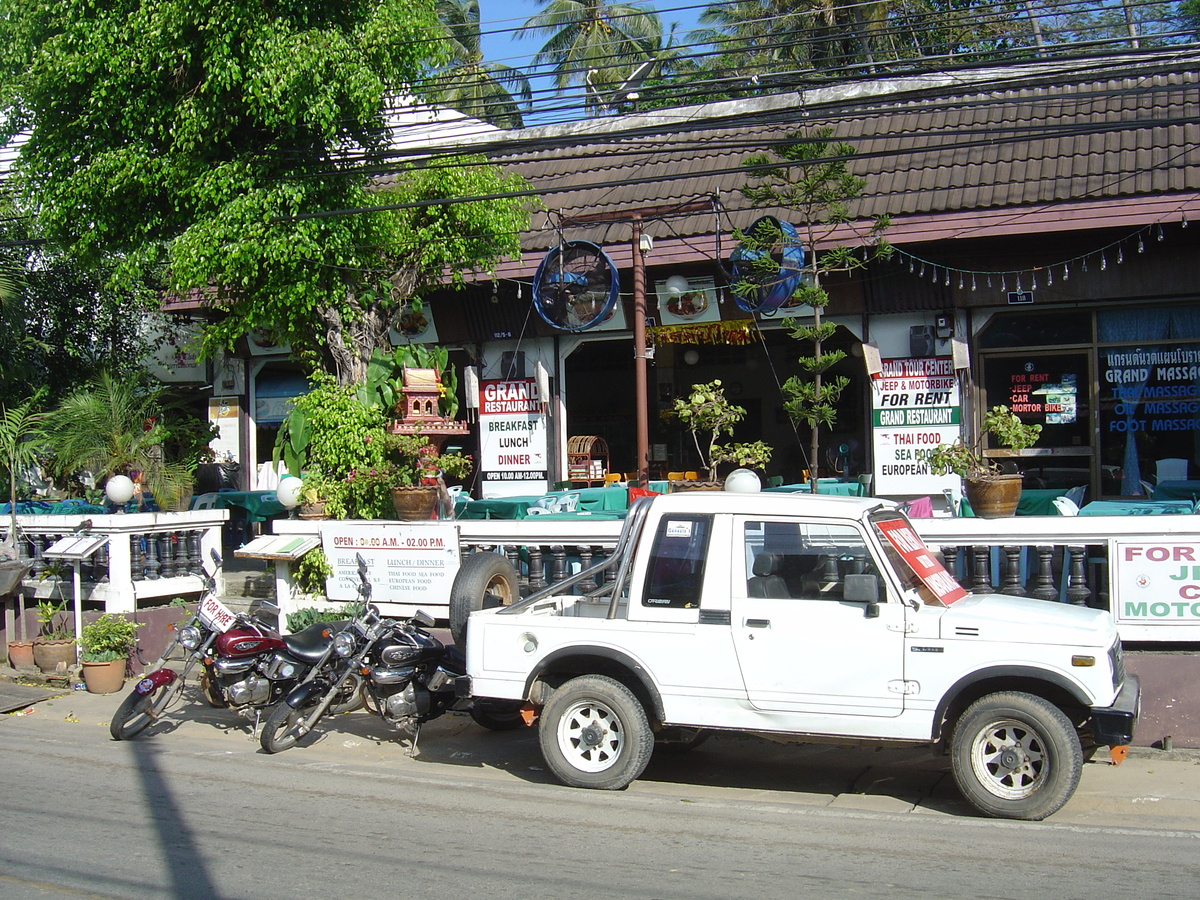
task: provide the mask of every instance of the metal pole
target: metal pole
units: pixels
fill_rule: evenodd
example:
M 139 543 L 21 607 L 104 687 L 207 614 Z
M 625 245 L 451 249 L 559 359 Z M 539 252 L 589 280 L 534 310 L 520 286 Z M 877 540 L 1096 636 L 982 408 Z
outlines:
M 635 370 L 636 416 L 636 459 L 639 484 L 644 487 L 649 483 L 649 440 L 647 382 L 646 335 L 645 327 L 646 309 L 644 260 L 641 249 L 641 215 L 634 215 L 632 221 L 633 297 L 634 301 L 633 320 Z

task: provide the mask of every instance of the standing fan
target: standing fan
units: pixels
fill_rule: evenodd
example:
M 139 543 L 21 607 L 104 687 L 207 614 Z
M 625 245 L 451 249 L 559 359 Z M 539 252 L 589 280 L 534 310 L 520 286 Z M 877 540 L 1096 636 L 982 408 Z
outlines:
M 735 286 L 732 291 L 736 304 L 745 311 L 772 314 L 788 300 L 800 284 L 805 262 L 805 253 L 794 226 L 773 216 L 764 216 L 754 222 L 746 233 L 762 243 L 772 242 L 770 249 L 750 249 L 740 246 L 731 253 L 730 260 Z M 740 282 L 749 283 L 750 287 L 739 292 L 736 285 Z M 775 267 L 762 265 L 769 256 Z
M 618 272 L 610 259 L 596 244 L 585 241 L 567 241 L 550 250 L 536 272 L 532 290 L 534 308 L 544 321 L 556 328 L 568 331 L 581 331 L 603 322 L 613 311 L 619 292 Z

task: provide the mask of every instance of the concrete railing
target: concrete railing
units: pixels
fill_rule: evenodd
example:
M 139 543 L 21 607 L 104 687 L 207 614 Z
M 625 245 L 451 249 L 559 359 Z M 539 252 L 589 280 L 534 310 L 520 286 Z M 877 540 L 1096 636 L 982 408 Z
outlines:
M 45 555 L 58 539 L 86 529 L 87 534 L 108 536 L 108 540 L 88 558 L 79 563 L 82 600 L 103 603 L 105 611 L 117 613 L 134 612 L 143 601 L 194 594 L 204 587 L 199 575 L 202 560 L 210 560 L 210 552 L 221 548 L 221 528 L 229 515 L 228 510 L 211 510 L 103 515 L 49 515 L 16 517 L 20 555 L 28 560 L 32 568 L 22 584 L 24 597 L 35 599 L 54 597 L 73 599 L 73 563 L 49 558 Z M 0 519 L 0 535 L 7 537 L 9 519 Z

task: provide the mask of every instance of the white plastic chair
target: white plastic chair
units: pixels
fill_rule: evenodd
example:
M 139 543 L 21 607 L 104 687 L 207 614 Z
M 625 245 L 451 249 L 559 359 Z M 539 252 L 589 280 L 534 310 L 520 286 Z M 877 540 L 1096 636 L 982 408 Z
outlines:
M 1156 466 L 1156 482 L 1160 484 L 1165 481 L 1187 480 L 1188 460 L 1181 458 L 1165 458 L 1157 461 Z
M 1079 513 L 1079 508 L 1077 504 L 1066 496 L 1061 496 L 1053 499 L 1053 504 L 1056 508 L 1059 514 L 1063 516 L 1077 516 Z

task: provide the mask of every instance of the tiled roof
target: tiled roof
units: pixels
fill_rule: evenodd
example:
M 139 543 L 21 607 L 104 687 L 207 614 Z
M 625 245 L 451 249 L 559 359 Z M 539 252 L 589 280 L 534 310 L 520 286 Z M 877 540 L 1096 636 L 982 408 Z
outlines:
M 998 210 L 1052 210 L 1065 204 L 1106 206 L 1148 198 L 1177 194 L 1187 201 L 1200 189 L 1200 56 L 1195 55 L 1114 65 L 1104 74 L 1043 69 L 1039 78 L 1028 72 L 1003 84 L 976 79 L 964 86 L 911 79 L 875 83 L 868 89 L 823 90 L 747 104 L 723 104 L 721 117 L 698 115 L 696 108 L 607 120 L 572 133 L 567 129 L 512 133 L 491 155 L 497 162 L 527 178 L 550 213 L 534 217 L 538 229 L 524 236 L 525 251 L 537 252 L 558 243 L 554 222 L 585 217 L 591 222 L 572 225 L 567 236 L 609 245 L 627 240 L 628 231 L 595 220 L 606 215 L 619 218 L 635 210 L 667 210 L 717 196 L 728 213 L 722 227 L 745 226 L 765 210 L 753 210 L 737 190 L 747 180 L 741 159 L 798 128 L 832 127 L 835 139 L 850 143 L 856 151 L 850 170 L 867 179 L 867 189 L 855 212 L 863 219 L 887 213 L 898 223 L 945 219 L 995 220 Z M 713 212 L 667 215 L 655 229 L 685 241 L 714 233 Z

